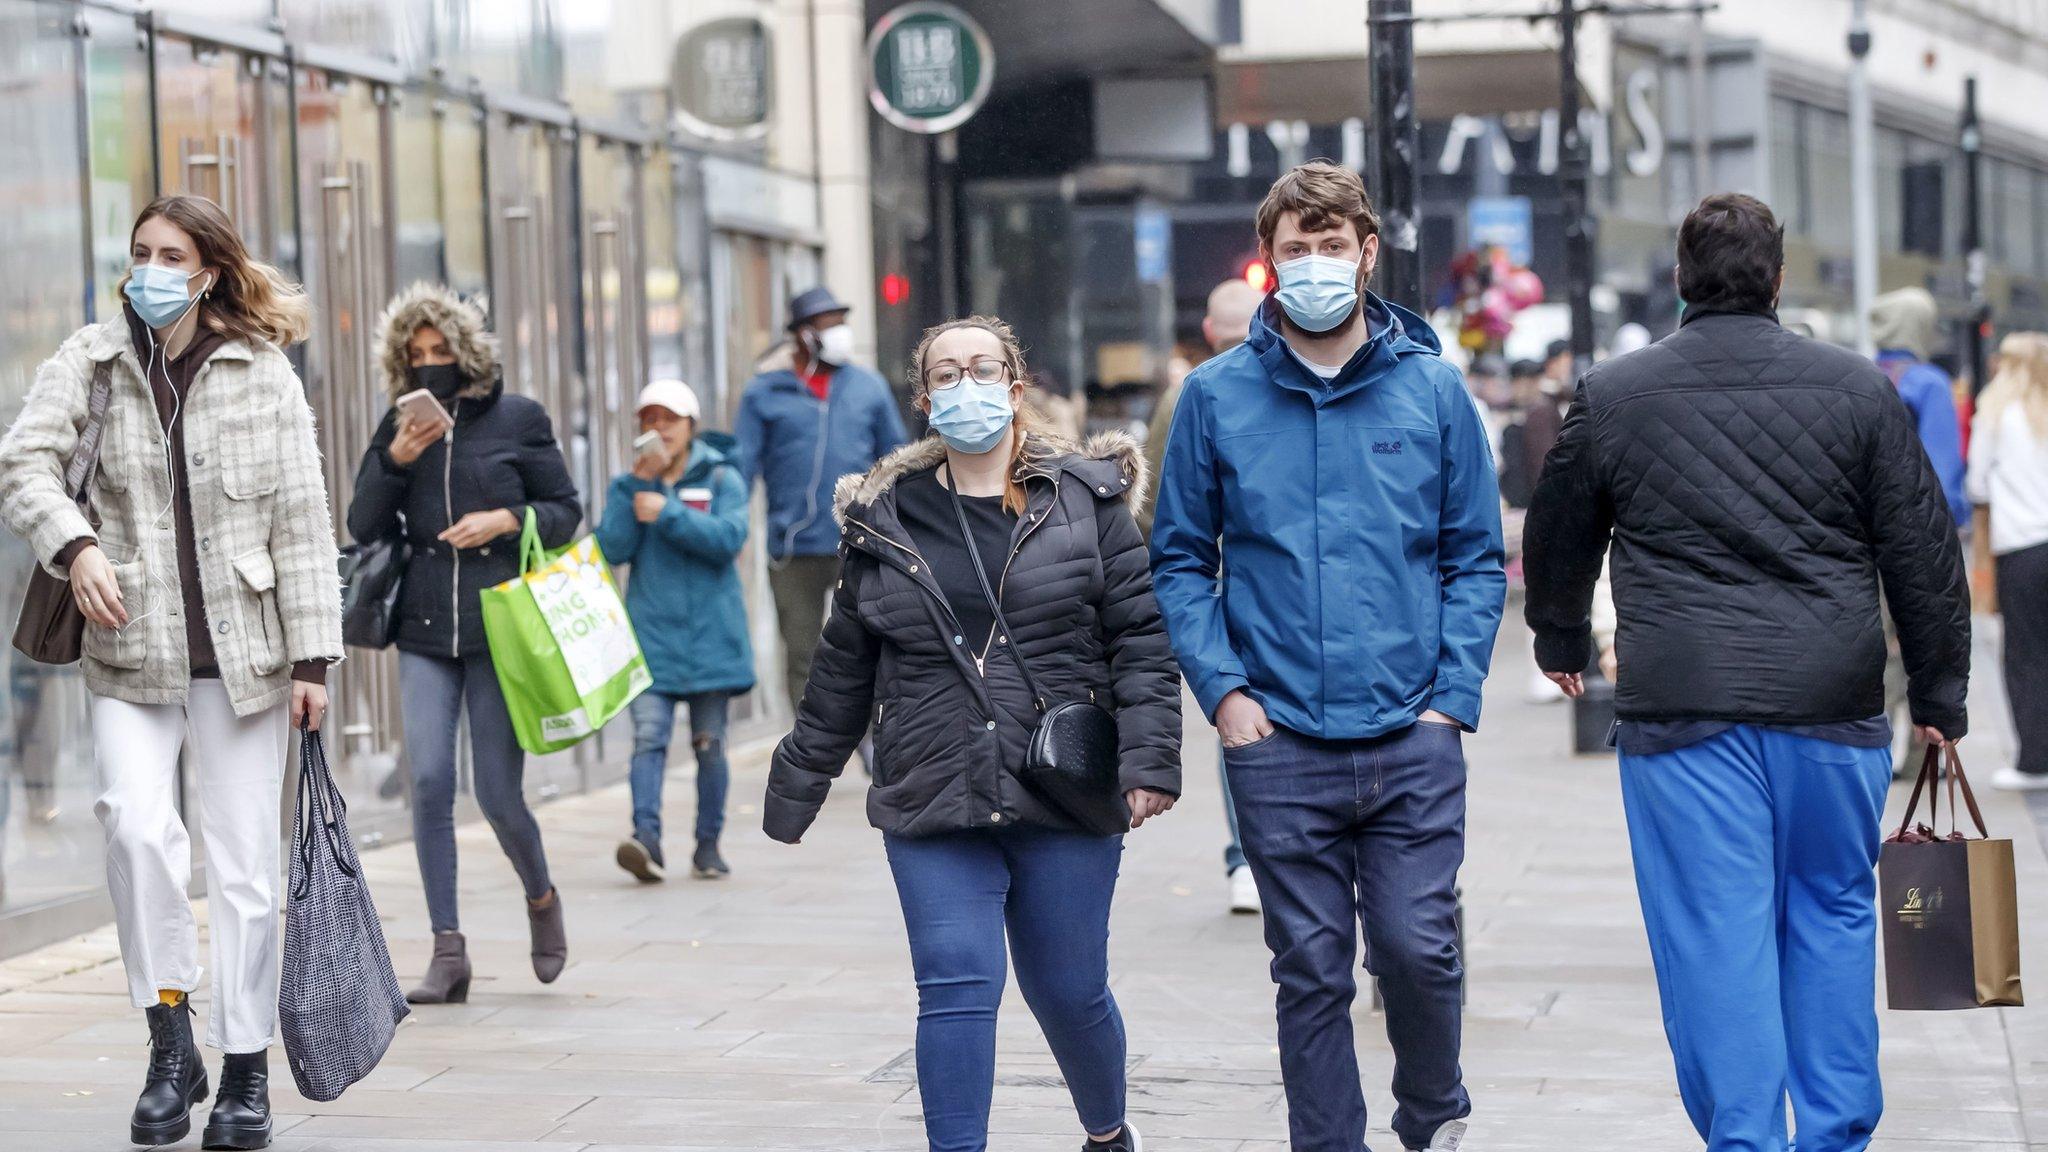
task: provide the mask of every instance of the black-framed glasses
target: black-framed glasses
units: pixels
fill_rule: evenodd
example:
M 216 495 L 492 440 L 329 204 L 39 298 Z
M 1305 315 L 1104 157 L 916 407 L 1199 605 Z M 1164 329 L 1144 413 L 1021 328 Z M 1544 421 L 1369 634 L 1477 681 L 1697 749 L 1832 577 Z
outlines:
M 973 361 L 964 369 L 950 362 L 927 369 L 923 377 L 930 391 L 943 391 L 955 387 L 965 379 L 971 379 L 978 384 L 991 385 L 1004 383 L 1010 368 L 1005 361 L 990 357 L 983 357 Z

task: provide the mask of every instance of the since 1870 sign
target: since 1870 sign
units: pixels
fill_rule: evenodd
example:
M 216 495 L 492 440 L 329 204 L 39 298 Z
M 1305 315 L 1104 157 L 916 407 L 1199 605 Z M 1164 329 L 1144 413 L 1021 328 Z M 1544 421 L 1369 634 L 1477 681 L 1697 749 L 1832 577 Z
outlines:
M 970 16 L 951 5 L 930 0 L 915 0 L 892 9 L 876 23 L 868 38 L 870 100 L 877 112 L 897 127 L 924 134 L 938 134 L 958 127 L 974 115 L 987 95 L 994 77 L 994 54 L 988 35 Z

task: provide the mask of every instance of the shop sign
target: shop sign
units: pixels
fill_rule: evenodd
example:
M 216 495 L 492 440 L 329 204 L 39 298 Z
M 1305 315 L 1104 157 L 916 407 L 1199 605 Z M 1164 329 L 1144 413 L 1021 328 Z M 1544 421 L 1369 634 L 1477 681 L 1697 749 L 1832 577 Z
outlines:
M 679 40 L 672 64 L 671 83 L 675 119 L 682 129 L 701 138 L 719 141 L 753 140 L 762 137 L 768 131 L 773 87 L 771 46 L 767 29 L 761 20 L 744 16 L 712 20 L 694 27 Z
M 1530 198 L 1523 196 L 1502 196 L 1498 197 L 1475 197 L 1467 203 L 1467 229 L 1470 245 L 1475 248 L 1498 247 L 1504 250 L 1511 264 L 1525 268 L 1533 262 L 1533 213 Z
M 991 41 L 977 22 L 951 4 L 920 0 L 895 7 L 878 21 L 868 37 L 870 103 L 885 120 L 905 130 L 928 135 L 951 131 L 970 119 L 985 100 L 993 81 L 995 60 Z

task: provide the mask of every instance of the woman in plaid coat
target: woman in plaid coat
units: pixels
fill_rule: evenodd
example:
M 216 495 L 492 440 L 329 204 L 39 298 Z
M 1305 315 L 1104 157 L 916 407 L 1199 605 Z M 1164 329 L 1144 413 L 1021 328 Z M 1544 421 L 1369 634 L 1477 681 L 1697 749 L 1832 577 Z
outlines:
M 228 217 L 210 200 L 174 195 L 151 202 L 134 226 L 123 315 L 79 330 L 40 369 L 21 414 L 0 444 L 0 518 L 53 574 L 66 578 L 86 622 L 81 666 L 89 693 L 111 895 L 133 1004 L 147 1011 L 151 1042 L 148 1078 L 131 1120 L 131 1140 L 144 1145 L 174 1144 L 189 1132 L 188 1110 L 209 1092 L 185 1000 L 203 972 L 188 894 L 191 846 L 174 798 L 181 747 L 190 740 L 206 854 L 214 996 L 206 1040 L 227 1055 L 205 1132 L 206 1148 L 264 1148 L 271 1137 L 265 1054 L 274 1036 L 278 993 L 280 802 L 289 727 L 319 727 L 326 709 L 325 669 L 343 655 L 335 548 L 312 413 L 283 347 L 305 337 L 310 311 L 301 290 L 249 256 Z M 97 381 L 106 387 L 90 519 L 66 490 L 66 469 L 89 423 Z

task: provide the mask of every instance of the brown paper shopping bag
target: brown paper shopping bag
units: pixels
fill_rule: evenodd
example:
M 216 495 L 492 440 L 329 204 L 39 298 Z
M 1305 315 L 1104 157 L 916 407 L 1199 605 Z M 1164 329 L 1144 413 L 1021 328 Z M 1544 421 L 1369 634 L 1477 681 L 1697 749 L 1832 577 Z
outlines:
M 1936 833 L 1943 748 L 1929 747 L 1900 827 L 1882 846 L 1879 864 L 1880 909 L 1890 1008 L 1896 1009 L 1939 1010 L 2021 1005 L 2016 888 L 2012 842 L 1991 839 L 1957 754 L 1951 745 L 1946 751 L 1952 830 L 1945 839 Z M 1973 839 L 1956 829 L 1958 791 L 1979 835 Z M 1929 824 L 1915 825 L 1913 821 L 1923 789 L 1929 797 Z

